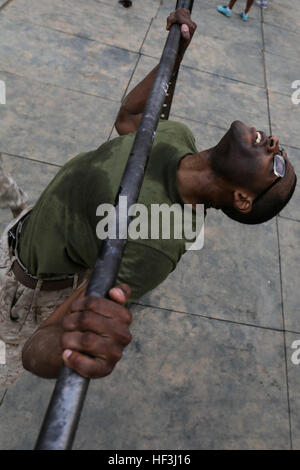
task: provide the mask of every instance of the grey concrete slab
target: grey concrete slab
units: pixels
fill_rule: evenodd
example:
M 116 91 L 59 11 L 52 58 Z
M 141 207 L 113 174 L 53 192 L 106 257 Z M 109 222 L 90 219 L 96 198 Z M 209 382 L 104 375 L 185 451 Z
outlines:
M 119 10 L 121 16 L 122 10 L 126 10 L 128 13 L 128 15 L 136 15 L 142 18 L 149 19 L 155 16 L 162 0 L 153 0 L 149 1 L 141 0 L 132 0 L 132 7 L 127 9 L 122 6 L 118 4 L 118 0 L 94 0 L 101 5 L 105 4 L 111 6 L 113 3 Z M 176 0 L 174 0 L 172 5 L 176 5 Z
M 300 307 L 299 296 L 300 257 L 299 250 L 300 228 L 300 222 L 281 218 L 279 218 L 280 250 L 281 260 L 282 278 L 283 300 L 285 323 L 285 328 L 291 331 L 300 332 L 300 328 L 299 307 Z
M 290 448 L 284 349 L 282 333 L 223 322 L 146 308 L 136 308 L 132 328 L 133 340 L 113 374 L 104 380 L 92 381 L 75 443 L 74 449 L 286 449 Z M 33 446 L 48 400 L 51 387 L 48 382 L 26 374 L 8 391 L 0 410 L 0 449 L 29 449 Z
M 205 123 L 225 128 L 229 127 L 232 121 L 239 119 L 247 124 L 257 126 L 258 128 L 267 129 L 268 125 L 266 110 L 266 98 L 264 90 L 256 87 L 232 81 L 228 79 L 207 74 L 189 69 L 183 67 L 178 79 L 178 86 L 176 90 L 173 104 L 172 111 L 179 116 L 193 119 Z
M 17 183 L 28 195 L 28 204 L 34 204 L 42 192 L 55 175 L 59 169 L 59 167 L 36 162 L 23 158 L 14 157 L 2 154 L 3 166 L 6 171 L 11 174 Z M 12 219 L 12 215 L 10 209 L 0 209 L 0 234 L 5 227 Z
M 286 333 L 287 360 L 288 368 L 288 379 L 290 403 L 291 417 L 291 427 L 292 435 L 293 449 L 300 450 L 300 372 L 300 334 Z
M 1 70 L 55 85 L 117 100 L 121 98 L 135 65 L 137 58 L 137 54 L 129 52 L 123 49 L 113 47 L 53 30 L 12 18 L 0 13 Z
M 155 307 L 159 307 L 197 315 L 214 317 L 242 323 L 273 328 L 282 328 L 279 262 L 277 250 L 277 238 L 275 220 L 259 226 L 244 226 L 228 219 L 225 215 L 209 209 L 205 224 L 205 238 L 203 250 L 197 251 L 189 251 L 182 258 L 173 273 L 157 288 L 140 299 L 139 303 Z
M 277 93 L 272 90 L 269 90 L 270 114 L 272 130 L 273 134 L 279 137 L 282 143 L 289 146 L 300 148 L 300 136 L 299 132 L 300 110 L 300 104 L 298 105 L 293 104 L 290 96 Z
M 88 95 L 44 84 L 10 74 L 0 72 L 0 80 L 4 80 L 6 84 L 6 105 L 1 105 L 0 112 L 1 119 L 0 134 L 0 151 L 25 156 L 50 163 L 63 164 L 69 158 L 83 151 L 87 151 L 97 147 L 108 138 L 119 108 L 119 103 Z
M 262 54 L 260 48 L 246 48 L 234 39 L 230 41 L 226 41 L 226 47 L 222 38 L 218 39 L 204 35 L 198 34 L 190 50 L 189 50 L 183 63 L 188 66 L 196 68 L 203 71 L 214 73 L 219 75 L 262 87 L 264 86 L 264 78 L 262 64 Z
M 290 97 L 296 91 L 292 87 L 292 83 L 297 80 L 299 80 L 299 73 L 300 61 L 296 61 L 292 58 L 286 57 L 282 57 L 278 58 L 278 56 L 267 52 L 265 54 L 266 73 L 268 88 L 280 93 L 288 95 Z
M 189 49 L 196 48 L 193 44 L 199 34 L 202 38 L 209 37 L 216 39 L 222 39 L 226 43 L 226 47 L 230 47 L 231 44 L 238 43 L 245 46 L 259 48 L 262 46 L 262 41 L 260 24 L 256 22 L 252 22 L 242 25 L 247 27 L 246 33 L 241 24 L 240 20 L 235 22 L 235 17 L 231 19 L 227 19 L 216 11 L 216 7 L 212 7 L 211 2 L 206 3 L 200 2 L 194 2 L 194 6 L 192 14 L 192 19 L 197 23 L 198 27 Z M 165 29 L 166 23 L 166 19 L 170 12 L 170 8 L 164 6 L 160 8 L 156 17 L 153 21 L 145 43 L 143 47 L 143 51 L 147 52 L 151 55 L 156 57 L 158 56 L 165 39 L 168 34 Z
M 0 407 L 2 403 L 6 393 L 7 389 L 3 387 L 0 387 Z
M 7 1 L 8 0 L 0 0 L 0 7 L 2 7 Z
M 95 40 L 109 45 L 121 47 L 133 51 L 138 51 L 144 39 L 145 33 L 149 26 L 150 18 L 145 19 L 135 14 L 135 10 L 126 9 L 121 7 L 115 2 L 108 4 L 99 3 L 94 0 L 87 0 L 83 2 L 79 0 L 56 0 L 49 2 L 46 0 L 31 0 L 30 5 L 30 15 L 27 15 L 28 11 L 28 1 L 22 0 L 17 2 L 13 2 L 5 9 L 4 13 L 15 18 L 28 21 L 32 23 Z
M 39 431 L 41 421 L 50 398 L 54 382 L 49 380 L 41 379 L 33 375 L 28 372 L 24 371 L 24 373 L 16 384 L 8 389 L 0 408 L 0 414 L 6 422 L 6 428 L 9 434 L 5 439 L 4 432 L 0 438 L 0 448 L 5 449 L 11 448 L 33 450 Z M 13 443 L 9 444 L 8 439 L 13 439 Z M 11 425 L 7 420 L 11 420 Z M 13 410 L 15 407 L 15 413 Z
M 205 150 L 214 146 L 215 146 L 224 135 L 227 129 L 223 129 L 213 126 L 186 119 L 181 118 L 175 115 L 171 111 L 170 116 L 170 120 L 178 121 L 184 123 L 190 128 L 194 135 L 196 142 L 196 146 L 198 151 Z
M 249 125 L 253 125 L 262 129 L 268 129 L 267 105 L 266 94 L 264 90 L 259 88 L 195 70 L 183 66 L 178 77 L 176 89 L 172 108 L 172 112 L 179 117 L 198 121 L 202 123 L 213 125 L 223 128 L 228 128 L 233 121 L 239 119 Z M 142 56 L 140 60 L 130 83 L 129 89 L 133 88 L 157 63 L 157 60 L 149 57 Z
M 292 198 L 288 204 L 283 210 L 280 215 L 284 217 L 288 217 L 300 221 L 300 187 L 299 182 L 295 188 L 295 192 Z M 285 149 L 294 167 L 296 173 L 300 178 L 300 149 L 290 148 L 286 145 Z
M 278 64 L 280 68 L 280 57 L 288 57 L 295 60 L 299 63 L 300 49 L 299 36 L 300 35 L 289 29 L 280 29 L 280 35 L 279 32 L 278 26 L 274 25 L 264 24 L 263 27 L 265 43 L 265 50 L 278 56 Z
M 205 10 L 205 23 L 203 20 L 203 12 L 197 9 L 193 14 L 193 19 L 198 25 L 197 31 L 183 61 L 185 65 L 231 78 L 264 87 L 264 77 L 262 65 L 262 39 L 260 25 L 256 22 L 247 26 L 247 30 L 246 35 L 239 22 L 235 21 L 225 22 L 225 27 L 222 26 L 223 18 L 219 18 L 218 13 L 210 8 L 209 10 Z M 159 14 L 152 24 L 146 40 L 143 46 L 142 52 L 147 55 L 154 57 L 160 57 L 167 35 L 165 28 L 165 19 L 168 14 L 169 10 L 165 8 L 159 10 Z
M 264 23 L 271 24 L 275 26 L 276 28 L 285 29 L 299 33 L 300 29 L 300 4 L 298 0 L 289 0 L 288 5 L 284 3 L 280 0 L 271 0 L 267 9 L 263 11 L 263 15 Z

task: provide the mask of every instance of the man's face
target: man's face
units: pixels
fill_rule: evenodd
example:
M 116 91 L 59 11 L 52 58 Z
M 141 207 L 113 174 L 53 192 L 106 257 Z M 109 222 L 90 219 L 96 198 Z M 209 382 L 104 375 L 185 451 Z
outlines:
M 226 171 L 228 176 L 232 173 L 235 181 L 240 181 L 241 186 L 246 183 L 250 183 L 254 191 L 258 193 L 266 189 L 277 177 L 274 173 L 273 167 L 274 163 L 274 155 L 280 154 L 279 139 L 274 136 L 267 136 L 264 132 L 253 127 L 249 127 L 240 121 L 234 121 L 229 130 L 221 140 L 216 148 L 218 153 L 226 156 L 223 162 L 226 166 Z M 285 161 L 287 167 L 291 167 L 285 151 L 281 153 Z

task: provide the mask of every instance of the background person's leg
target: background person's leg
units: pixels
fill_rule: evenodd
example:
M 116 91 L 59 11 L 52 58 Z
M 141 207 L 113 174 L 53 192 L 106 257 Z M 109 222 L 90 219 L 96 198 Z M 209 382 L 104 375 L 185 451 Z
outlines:
M 247 21 L 248 19 L 248 13 L 252 6 L 254 2 L 254 0 L 247 0 L 247 2 L 246 6 L 245 11 L 242 11 L 241 13 L 241 17 L 243 21 Z
M 232 9 L 236 2 L 236 0 L 230 0 L 228 7 L 230 9 Z
M 249 14 L 248 13 L 250 10 L 254 2 L 254 0 L 247 0 L 247 2 L 245 10 L 245 14 Z

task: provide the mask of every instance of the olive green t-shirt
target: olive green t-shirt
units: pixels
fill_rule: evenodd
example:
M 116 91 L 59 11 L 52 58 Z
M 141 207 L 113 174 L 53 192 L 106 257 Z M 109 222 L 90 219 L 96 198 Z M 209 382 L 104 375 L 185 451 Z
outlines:
M 96 150 L 78 155 L 64 165 L 44 191 L 35 205 L 22 230 L 19 245 L 19 255 L 22 262 L 32 275 L 42 278 L 49 278 L 63 274 L 74 274 L 93 267 L 104 243 L 96 236 L 96 228 L 100 218 L 96 214 L 97 207 L 102 203 L 114 204 L 120 181 L 134 141 L 135 132 L 127 135 L 118 137 L 102 145 Z M 194 136 L 187 126 L 178 122 L 160 121 L 154 141 L 138 202 L 148 207 L 152 204 L 183 204 L 177 186 L 177 169 L 179 162 L 185 155 L 197 153 Z M 137 299 L 161 283 L 175 267 L 184 252 L 186 239 L 175 239 L 171 235 L 171 239 L 129 239 L 126 245 L 118 277 L 118 282 L 127 282 L 132 288 L 131 302 Z

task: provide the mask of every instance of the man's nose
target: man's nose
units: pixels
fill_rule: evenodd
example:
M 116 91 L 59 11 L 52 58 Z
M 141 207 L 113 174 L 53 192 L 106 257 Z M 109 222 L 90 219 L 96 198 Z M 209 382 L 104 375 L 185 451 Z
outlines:
M 279 139 L 275 136 L 270 136 L 269 139 L 268 146 L 270 151 L 273 152 L 278 151 L 279 149 Z

